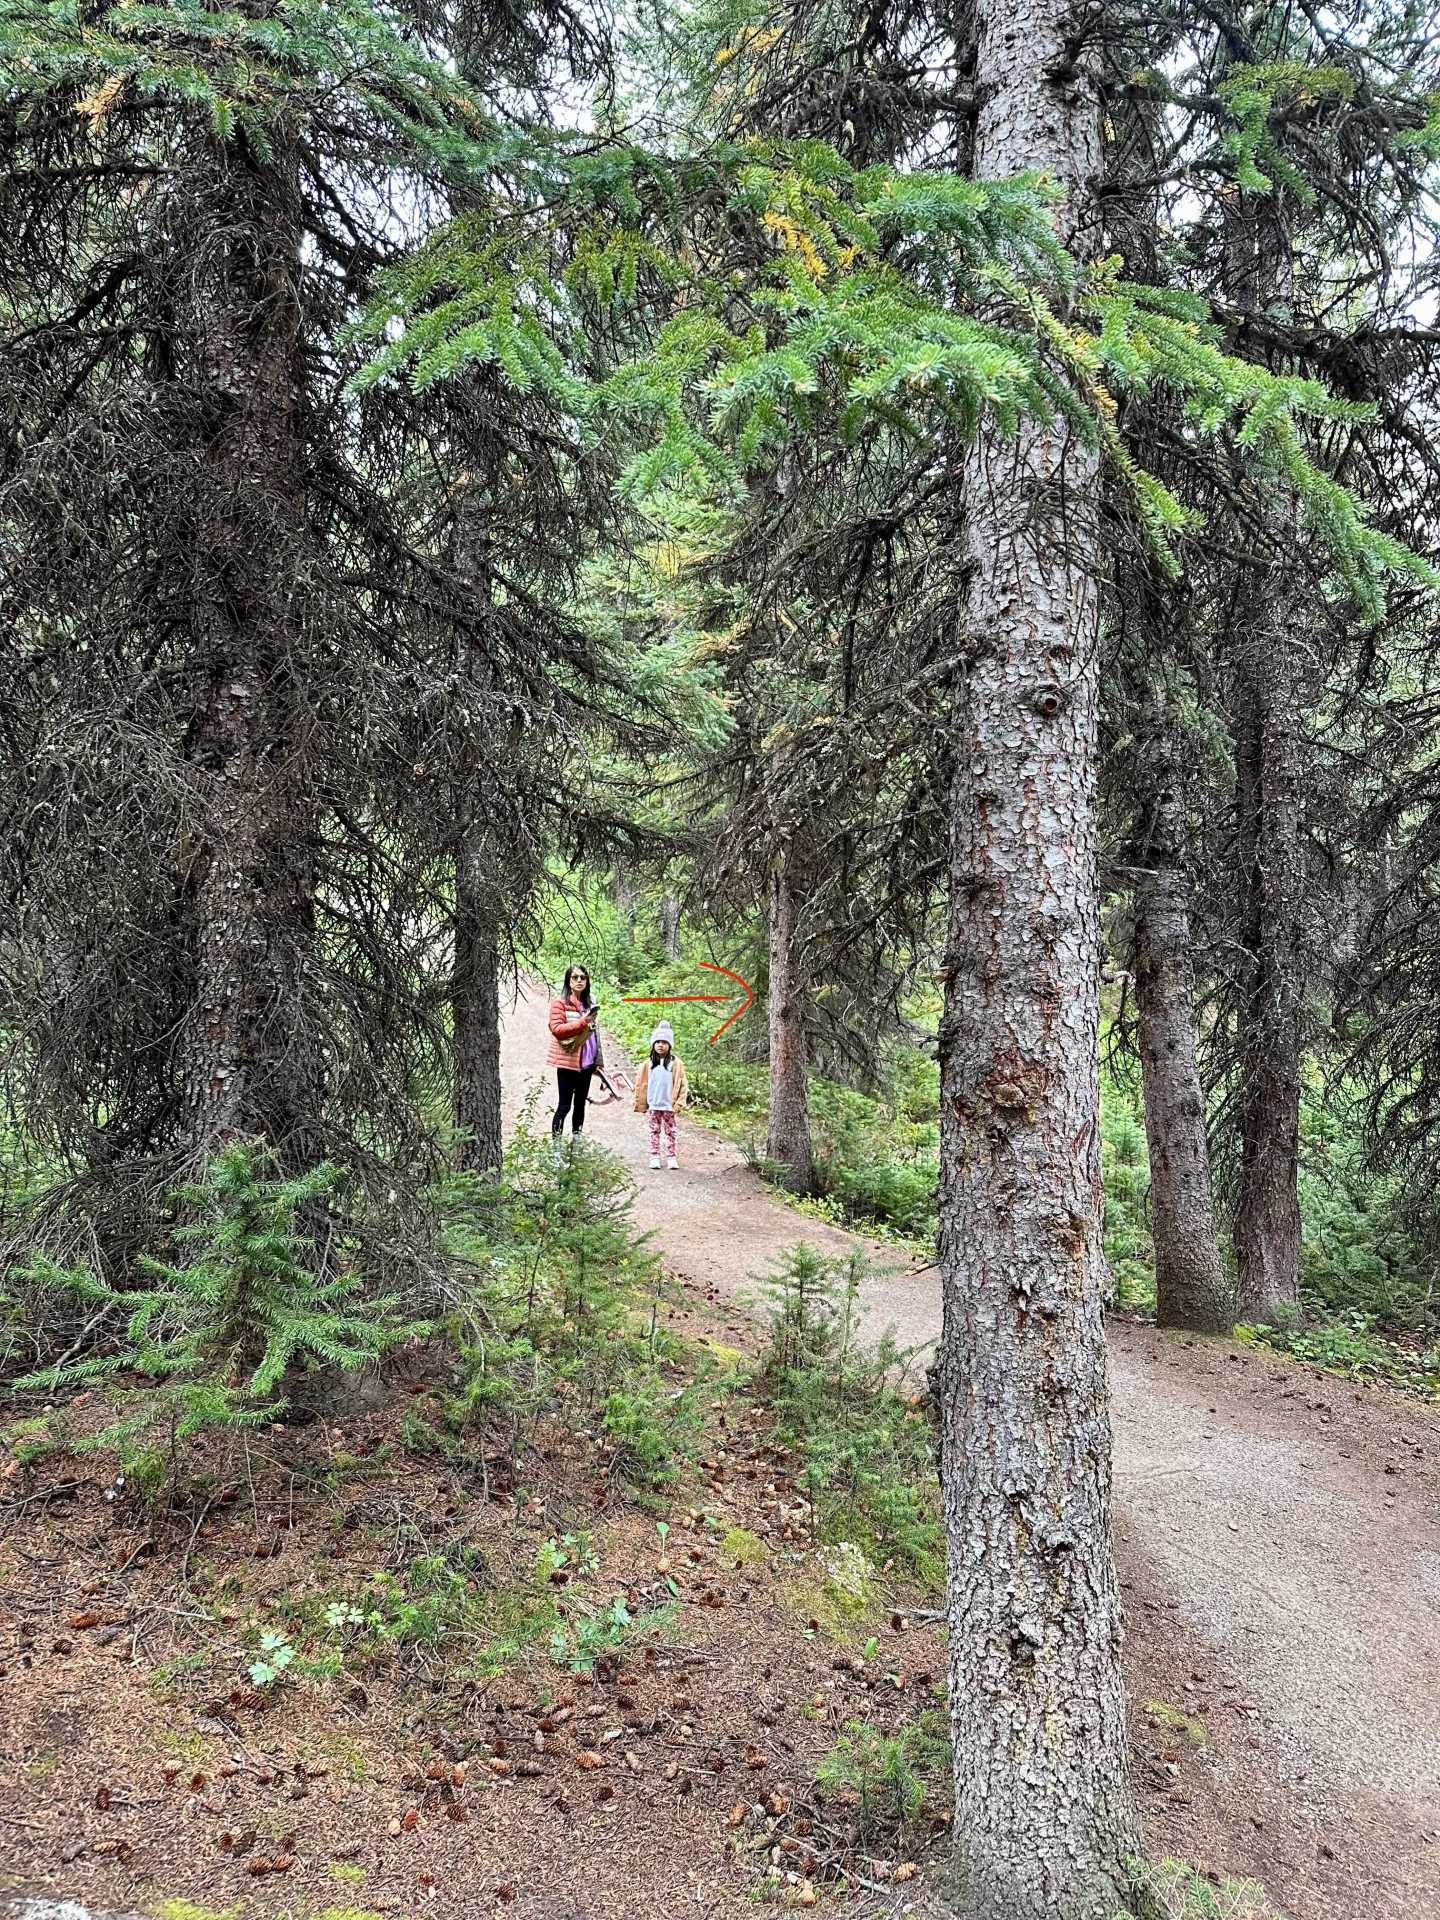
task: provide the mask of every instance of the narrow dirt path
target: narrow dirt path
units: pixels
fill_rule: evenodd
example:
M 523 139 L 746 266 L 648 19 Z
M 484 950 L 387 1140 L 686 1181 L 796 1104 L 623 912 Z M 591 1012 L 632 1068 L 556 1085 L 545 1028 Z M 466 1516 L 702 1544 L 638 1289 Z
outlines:
M 1128 1655 L 1139 1776 L 1152 1848 L 1260 1877 L 1293 1920 L 1435 1920 L 1440 1913 L 1440 1416 L 1385 1391 L 1360 1391 L 1224 1342 L 1178 1339 L 1120 1324 L 1111 1336 L 1118 1550 L 1130 1628 Z M 803 1237 L 830 1251 L 847 1251 L 859 1238 L 797 1214 L 763 1186 L 735 1148 L 692 1119 L 682 1122 L 680 1171 L 651 1171 L 643 1124 L 626 1103 L 590 1108 L 589 1133 L 627 1162 L 641 1191 L 638 1211 L 671 1271 L 704 1297 L 739 1305 L 781 1248 Z M 873 1332 L 892 1325 L 903 1345 L 925 1347 L 940 1333 L 939 1279 L 883 1245 L 864 1241 L 875 1265 L 861 1304 Z M 503 1066 L 509 1120 L 539 1082 L 541 1122 L 554 1077 L 544 1070 L 545 1003 L 523 994 L 506 1021 Z M 1157 1728 L 1147 1703 L 1157 1699 L 1203 1721 L 1209 1736 L 1178 1787 L 1163 1748 L 1182 1736 Z

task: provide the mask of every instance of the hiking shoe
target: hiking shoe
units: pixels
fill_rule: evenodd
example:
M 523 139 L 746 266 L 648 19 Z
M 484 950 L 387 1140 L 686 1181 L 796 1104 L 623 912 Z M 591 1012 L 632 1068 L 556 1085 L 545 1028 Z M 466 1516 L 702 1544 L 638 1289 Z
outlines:
M 657 1155 L 651 1155 L 649 1164 L 652 1169 L 659 1169 L 661 1166 L 661 1158 Z

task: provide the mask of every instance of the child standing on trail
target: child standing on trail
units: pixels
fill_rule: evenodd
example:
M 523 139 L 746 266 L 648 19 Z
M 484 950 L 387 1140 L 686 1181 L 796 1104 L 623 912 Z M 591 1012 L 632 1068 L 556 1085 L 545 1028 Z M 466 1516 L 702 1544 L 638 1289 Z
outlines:
M 651 1154 L 650 1167 L 657 1169 L 661 1166 L 662 1141 L 667 1154 L 669 1170 L 677 1169 L 677 1114 L 686 1104 L 688 1092 L 685 1066 L 673 1049 L 673 1031 L 668 1021 L 661 1021 L 653 1030 L 649 1057 L 636 1080 L 634 1106 L 636 1112 L 648 1112 Z

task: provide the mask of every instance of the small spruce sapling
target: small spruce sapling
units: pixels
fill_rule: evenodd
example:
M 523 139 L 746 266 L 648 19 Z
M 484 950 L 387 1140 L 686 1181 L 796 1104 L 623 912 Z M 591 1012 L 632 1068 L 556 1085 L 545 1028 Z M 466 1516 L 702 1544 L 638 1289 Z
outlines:
M 934 1470 L 928 1429 L 895 1384 L 912 1356 L 899 1350 L 888 1333 L 872 1350 L 858 1339 L 859 1296 L 865 1275 L 863 1258 L 828 1259 L 804 1242 L 784 1249 L 759 1288 L 769 1304 L 770 1342 L 762 1361 L 761 1376 L 781 1439 L 800 1448 L 802 1483 L 810 1503 L 812 1534 L 831 1543 L 847 1541 L 908 1566 L 926 1578 L 939 1573 L 940 1553 Z
M 138 1373 L 148 1385 L 116 1389 L 120 1418 L 78 1445 L 85 1449 L 113 1446 L 126 1458 L 153 1463 L 160 1458 L 154 1441 L 168 1434 L 170 1482 L 178 1478 L 177 1442 L 205 1430 L 237 1433 L 283 1416 L 295 1371 L 326 1365 L 349 1371 L 378 1362 L 394 1345 L 425 1330 L 399 1316 L 396 1296 L 364 1299 L 358 1274 L 349 1266 L 327 1276 L 313 1269 L 314 1244 L 297 1228 L 297 1216 L 323 1204 L 341 1176 L 328 1164 L 294 1179 L 266 1179 L 267 1148 L 238 1142 L 213 1157 L 201 1182 L 181 1188 L 174 1197 L 186 1224 L 175 1230 L 176 1243 L 197 1250 L 187 1265 L 142 1256 L 139 1284 L 124 1288 L 86 1269 L 64 1269 L 40 1255 L 26 1276 L 42 1287 L 66 1291 L 125 1320 L 111 1351 L 57 1364 L 16 1381 L 18 1389 L 82 1388 Z

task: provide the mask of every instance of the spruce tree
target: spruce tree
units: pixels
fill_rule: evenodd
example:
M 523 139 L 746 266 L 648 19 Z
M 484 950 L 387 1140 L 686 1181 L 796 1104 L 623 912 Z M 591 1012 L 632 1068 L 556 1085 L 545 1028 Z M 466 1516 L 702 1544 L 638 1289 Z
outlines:
M 553 551 L 539 470 L 566 462 L 544 418 L 521 415 L 508 439 L 480 382 L 359 391 L 348 384 L 369 348 L 353 329 L 390 265 L 463 195 L 489 210 L 543 196 L 558 153 L 545 98 L 563 73 L 598 74 L 604 49 L 578 13 L 508 22 L 462 6 L 401 15 L 364 5 L 46 6 L 15 0 L 0 13 L 6 281 L 18 296 L 0 386 L 0 415 L 13 422 L 0 505 L 12 552 L 4 643 L 15 700 L 4 743 L 6 1020 L 28 1120 L 58 1172 L 47 1231 L 64 1238 L 94 1212 L 105 1235 L 133 1245 L 174 1172 L 240 1136 L 263 1135 L 291 1172 L 332 1153 L 413 1197 L 435 1157 L 423 1090 L 448 1077 L 452 1046 L 443 993 L 460 786 L 484 787 L 508 728 L 575 740 L 587 727 L 586 641 L 527 557 Z M 485 474 L 509 500 L 506 564 L 482 584 L 452 542 L 446 492 L 464 470 Z M 542 836 L 564 807 L 563 756 L 517 755 L 508 791 Z M 538 856 L 502 840 L 491 884 L 499 940 L 523 910 Z M 502 285 L 513 258 L 501 234 L 491 260 Z M 390 1214 L 397 1246 L 410 1236 L 405 1205 Z
M 199 1433 L 228 1438 L 285 1416 L 304 1373 L 330 1368 L 348 1372 L 376 1364 L 397 1344 L 426 1330 L 400 1316 L 397 1296 L 365 1298 L 359 1273 L 348 1260 L 326 1275 L 327 1262 L 300 1224 L 305 1216 L 323 1222 L 341 1174 L 326 1164 L 296 1179 L 274 1179 L 264 1149 L 237 1141 L 215 1156 L 204 1179 L 176 1195 L 177 1207 L 191 1223 L 175 1231 L 179 1249 L 194 1248 L 194 1257 L 183 1263 L 143 1255 L 137 1276 L 122 1287 L 85 1268 L 64 1269 L 42 1256 L 25 1277 L 38 1290 L 77 1296 L 110 1331 L 100 1350 L 18 1379 L 19 1389 L 94 1386 L 134 1373 L 149 1383 L 119 1396 L 119 1417 L 84 1440 L 84 1450 L 117 1447 L 126 1472 L 138 1473 L 143 1483 L 167 1472 L 172 1493 L 179 1490 L 177 1444 Z
M 1205 1167 L 1194 1068 L 1166 1088 L 1156 1070 L 1194 1053 L 1207 1090 L 1222 1090 L 1213 1107 L 1223 1183 L 1233 1202 L 1242 1314 L 1260 1318 L 1295 1303 L 1299 1284 L 1298 1113 L 1305 1063 L 1324 1048 L 1323 1018 L 1335 985 L 1328 927 L 1336 865 L 1317 851 L 1355 816 L 1341 760 L 1358 682 L 1376 675 L 1375 607 L 1326 572 L 1297 530 L 1296 456 L 1370 498 L 1375 527 L 1423 541 L 1422 523 L 1398 504 L 1397 474 L 1414 459 L 1402 392 L 1420 373 L 1426 350 L 1407 314 L 1419 289 L 1412 268 L 1375 243 L 1385 224 L 1421 218 L 1433 150 L 1426 82 L 1435 56 L 1405 14 L 1377 16 L 1363 39 L 1335 23 L 1234 6 L 1195 21 L 1180 10 L 1145 23 L 1146 45 L 1112 81 L 1106 101 L 1115 125 L 1105 214 L 1130 274 L 1201 292 L 1214 302 L 1234 353 L 1369 408 L 1341 435 L 1303 427 L 1268 486 L 1236 485 L 1237 467 L 1209 472 L 1187 441 L 1184 418 L 1127 397 L 1119 421 L 1138 458 L 1203 515 L 1211 536 L 1188 546 L 1184 579 L 1154 582 L 1143 561 L 1115 570 L 1111 626 L 1123 633 L 1111 695 L 1116 739 L 1148 742 L 1154 753 L 1125 749 L 1123 809 L 1138 830 L 1125 855 L 1135 873 L 1136 988 L 1142 1031 L 1154 1034 L 1155 988 L 1170 980 L 1163 1046 L 1141 1044 L 1148 1107 L 1159 1099 L 1172 1123 L 1152 1139 L 1160 1312 L 1188 1324 L 1212 1324 L 1225 1302 L 1203 1220 Z M 1201 772 L 1227 799 L 1197 812 L 1193 839 L 1181 810 L 1156 838 L 1154 803 L 1174 780 L 1184 745 L 1156 716 L 1177 716 L 1176 691 L 1196 716 L 1192 740 L 1232 735 L 1233 777 L 1222 753 L 1202 749 Z M 1146 963 L 1147 921 L 1164 886 L 1168 926 L 1188 928 L 1197 1006 L 1187 1013 L 1182 975 Z M 1389 604 L 1403 610 L 1409 590 L 1396 583 Z
M 956 1866 L 966 1920 L 1080 1920 L 1124 1911 L 1138 1838 L 1119 1661 L 1120 1605 L 1109 1541 L 1110 1440 L 1104 1352 L 1097 1040 L 1100 956 L 1094 800 L 1099 681 L 1099 462 L 1056 423 L 1024 422 L 1011 443 L 983 429 L 962 468 L 970 578 L 957 636 L 962 664 L 950 804 L 951 918 L 941 1052 L 940 1256 L 945 1318 L 940 1358 L 941 1478 L 949 1546 L 950 1691 L 956 1779 Z M 1093 185 L 1102 172 L 1102 108 L 1091 76 L 1069 43 L 1074 24 L 1069 7 L 1038 0 L 1024 6 L 975 8 L 976 172 L 991 179 L 1043 169 L 1058 185 L 1057 232 L 1083 261 L 1096 244 Z

